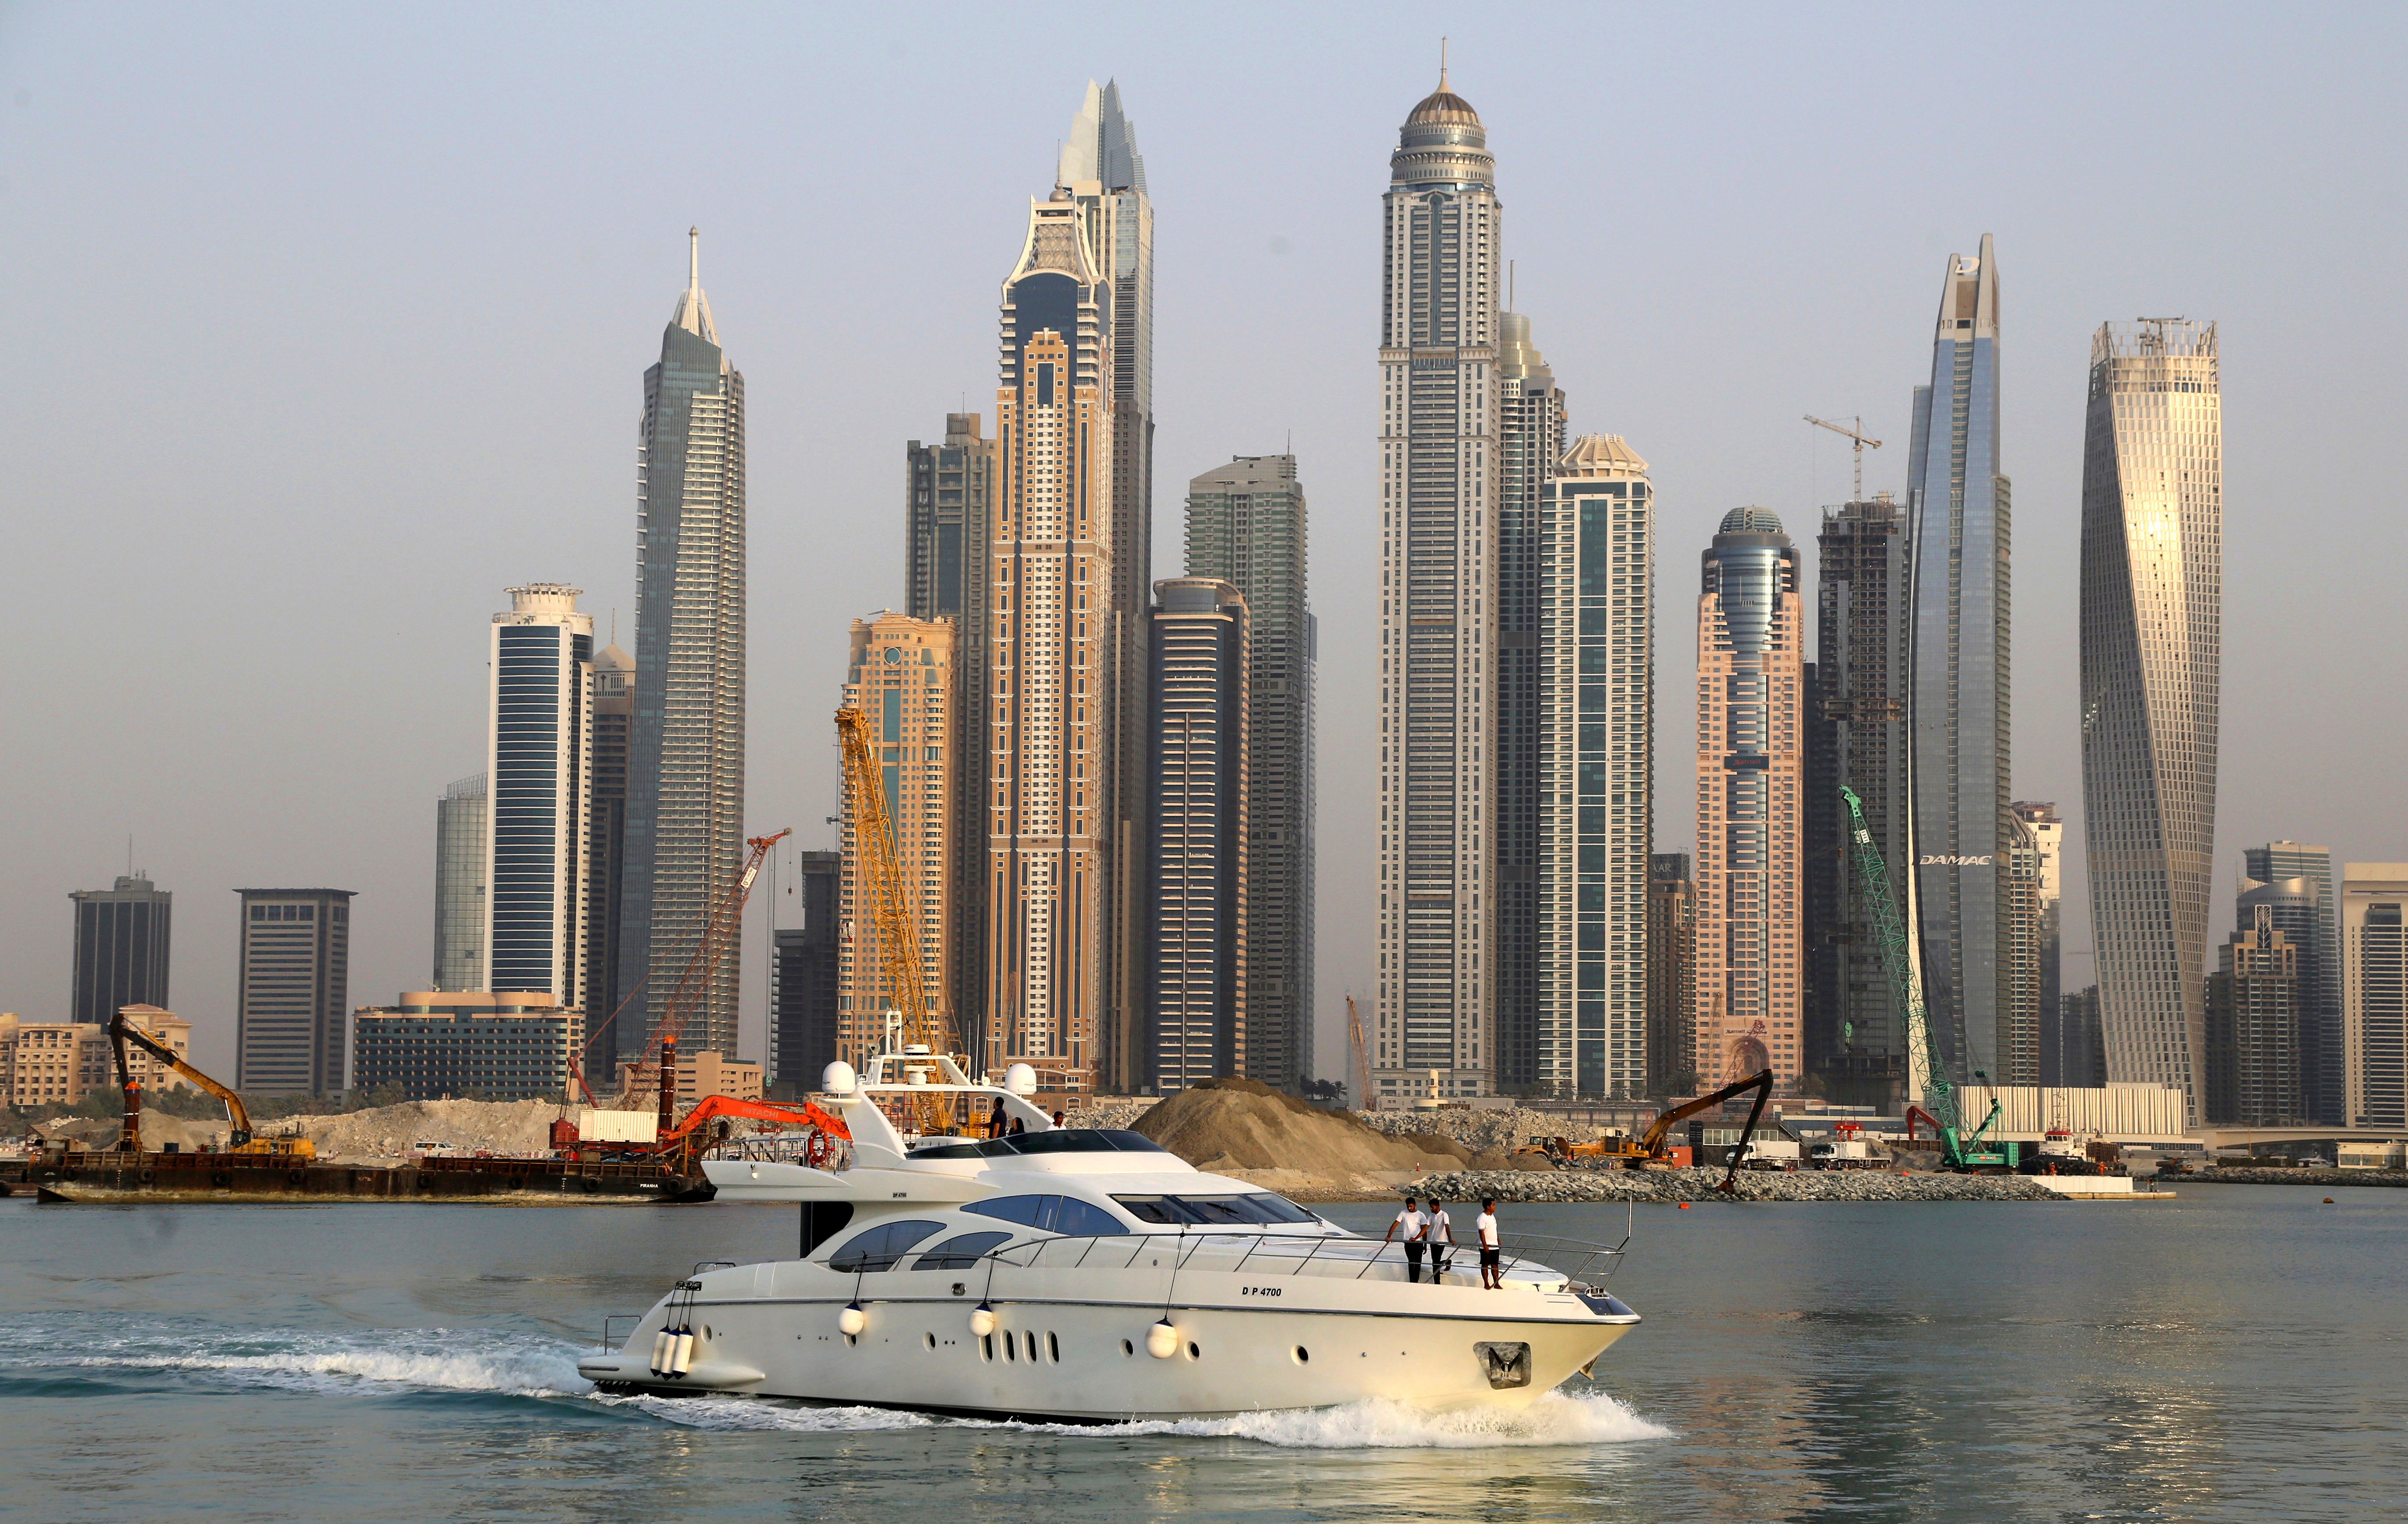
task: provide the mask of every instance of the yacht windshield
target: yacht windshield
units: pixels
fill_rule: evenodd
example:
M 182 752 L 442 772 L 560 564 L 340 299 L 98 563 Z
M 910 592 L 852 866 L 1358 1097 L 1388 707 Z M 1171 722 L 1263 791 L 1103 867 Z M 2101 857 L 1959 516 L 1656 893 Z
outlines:
M 964 1145 L 953 1145 L 984 1157 L 1079 1152 L 1083 1153 L 1119 1152 L 1150 1153 L 1168 1152 L 1142 1135 L 1128 1129 L 1063 1128 L 1039 1132 L 1025 1132 Z M 963 1157 L 951 1152 L 940 1157 Z
M 1311 1224 L 1320 1219 L 1284 1198 L 1268 1192 L 1232 1196 L 1155 1195 L 1113 1197 L 1114 1201 L 1141 1222 L 1172 1225 L 1212 1226 L 1254 1226 L 1279 1224 Z

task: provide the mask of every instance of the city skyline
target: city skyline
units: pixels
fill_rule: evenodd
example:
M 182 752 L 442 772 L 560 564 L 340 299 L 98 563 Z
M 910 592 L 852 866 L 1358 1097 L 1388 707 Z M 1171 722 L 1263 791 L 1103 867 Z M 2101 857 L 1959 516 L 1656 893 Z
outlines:
M 358 883 L 370 896 L 362 901 L 362 921 L 377 927 L 377 935 L 395 940 L 393 945 L 405 946 L 414 944 L 417 948 L 397 964 L 395 973 L 373 976 L 363 973 L 362 988 L 403 987 L 416 983 L 423 957 L 425 891 L 416 885 L 425 881 L 429 868 L 423 847 L 424 826 L 422 803 L 407 811 L 409 819 L 390 828 L 407 837 L 406 872 L 371 872 L 355 877 L 347 866 L 324 866 L 318 863 L 314 856 L 291 871 L 277 871 L 270 882 L 289 881 L 292 877 L 302 876 L 305 870 L 308 879 L 332 878 L 334 882 Z M 2261 787 L 2253 793 L 2228 785 L 2227 801 L 2257 797 L 2268 802 L 2258 808 L 2258 822 L 2252 830 L 2259 839 L 2269 836 L 2300 836 L 2333 841 L 2338 855 L 2355 859 L 2396 857 L 2404 854 L 2382 841 L 2366 841 L 2361 839 L 2370 831 L 2383 828 L 2378 818 L 2370 816 L 2363 821 L 2334 819 L 2334 812 L 2350 807 L 2352 797 L 2347 791 L 2323 791 L 2333 798 L 2332 804 L 2320 802 L 2317 789 L 2286 790 L 2280 795 Z M 1707 464 L 1707 454 L 1697 447 L 1694 427 L 1687 436 L 1670 445 L 1651 445 L 1649 454 L 1656 459 L 1660 476 L 1668 472 L 1678 478 L 1677 491 L 1668 491 L 1670 510 L 1680 523 L 1694 526 L 1701 514 L 1710 514 L 1713 507 L 1751 498 L 1777 503 L 1785 517 L 1821 496 L 1830 500 L 1844 495 L 1833 489 L 1837 480 L 1844 477 L 1844 463 L 1835 472 L 1827 451 L 1823 492 L 1810 490 L 1760 492 L 1752 487 L 1709 494 L 1699 490 L 1700 468 Z M 1963 225 L 1963 221 L 1978 217 L 1981 225 L 1996 225 L 2002 238 L 2012 237 L 2016 266 L 2018 356 L 2028 356 L 2043 342 L 2061 351 L 2068 326 L 2061 318 L 2054 325 L 2043 323 L 2038 313 L 2043 298 L 2034 288 L 2044 268 L 2060 277 L 2071 267 L 2061 241 L 2044 256 L 2026 252 L 2038 247 L 2019 223 L 2030 220 L 2029 214 L 1994 216 L 1986 211 L 1949 213 L 1958 219 L 1958 225 Z M 1601 383 L 1612 383 L 1612 372 L 1601 370 L 1594 363 L 1598 336 L 1604 331 L 1592 316 L 1556 317 L 1554 301 L 1538 304 L 1545 317 L 1549 358 L 1577 396 L 1595 393 Z M 325 784 L 311 781 L 303 783 L 298 792 L 283 788 L 273 790 L 280 808 L 293 807 L 291 826 L 253 833 L 260 844 L 249 851 L 280 851 L 288 855 L 313 855 L 322 849 L 313 844 L 313 832 L 332 841 L 332 833 L 317 831 L 315 812 Z M 1339 532 L 1325 538 L 1334 554 L 1328 560 L 1332 574 L 1328 582 L 1338 597 L 1354 596 L 1353 590 L 1360 586 L 1360 551 L 1364 542 L 1359 535 L 1360 517 L 1349 495 L 1360 499 L 1355 488 L 1333 488 L 1326 495 Z M 225 976 L 227 952 L 223 948 L 205 949 L 189 937 L 179 955 L 190 953 L 214 959 L 214 969 L 204 966 L 197 984 L 189 985 L 180 967 L 179 1005 L 199 1010 L 206 1032 L 213 1022 L 222 1024 L 227 980 Z M 2061 446 L 2053 453 L 2057 466 L 2047 465 L 2052 453 L 2040 448 L 2033 427 L 2010 420 L 2008 428 L 2016 441 L 2018 492 L 2027 504 L 2024 525 L 2019 526 L 2029 529 L 2036 510 L 2029 506 L 2036 500 L 2031 490 L 2031 474 L 2035 469 L 2059 470 L 2066 454 Z M 482 590 L 470 607 L 471 618 L 484 611 L 481 608 L 493 586 L 527 571 L 552 571 L 553 569 L 539 556 L 510 549 L 510 536 L 519 531 L 505 525 L 495 548 L 504 557 L 498 570 L 478 575 L 474 580 Z M 1509 103 L 1501 96 L 1489 113 L 1492 126 L 1501 128 L 1500 122 L 1509 111 L 1514 120 L 1514 140 L 1517 145 L 1526 145 L 1526 151 L 1535 155 L 1545 151 L 1537 139 L 1560 114 L 1538 109 L 1535 103 Z M 2167 272 L 2155 270 L 2132 296 L 2123 299 L 2117 293 L 2097 290 L 2100 282 L 2109 280 L 2105 274 L 2086 276 L 2095 292 L 2083 302 L 2095 314 L 2100 309 L 2162 310 L 2154 297 Z M 1559 234 L 1545 240 L 1552 252 L 1541 258 L 1541 245 L 1534 238 L 1518 238 L 1514 252 L 1520 256 L 1521 280 L 1525 287 L 1545 289 L 1544 282 L 1554 278 L 1547 273 L 1549 265 L 1560 266 L 1565 245 Z M 402 790 L 388 789 L 376 782 L 388 763 L 371 758 L 356 777 L 347 769 L 330 781 L 339 784 L 341 796 L 356 814 L 356 805 L 363 799 L 399 799 Z M 435 790 L 442 779 L 469 770 L 466 749 L 455 745 L 448 748 L 449 755 L 437 757 L 415 770 L 417 782 L 408 784 L 409 797 L 420 800 Z M 1561 200 L 1561 193 L 1552 187 L 1568 183 L 1559 178 L 1537 178 L 1536 162 L 1526 171 L 1520 155 L 1526 148 L 1515 149 L 1515 183 L 1526 185 L 1518 204 L 1538 212 L 1543 204 Z M 2069 728 L 2066 715 L 2071 711 L 2063 700 L 2048 701 L 2044 694 L 2037 704 L 2027 682 L 2022 726 L 2028 738 L 2035 729 L 2063 731 Z M 614 606 L 624 616 L 628 608 L 624 569 L 611 581 L 588 577 L 579 566 L 562 567 L 552 573 L 606 589 L 594 601 L 596 617 Z M 1165 105 L 1157 108 L 1149 84 L 1149 143 L 1159 159 L 1168 138 L 1158 121 L 1168 118 L 1181 123 L 1181 140 L 1192 146 L 1196 136 L 1184 126 L 1188 108 L 1167 97 Z M 1734 431 L 1727 423 L 1716 426 L 1732 442 L 1732 469 L 1747 470 L 1748 462 L 1764 453 L 1765 441 L 1772 437 L 1772 431 L 1762 427 Z M 2069 774 L 2062 767 L 2036 772 L 2028 763 L 2028 745 L 2021 749 L 2027 752 L 2027 764 L 2017 770 L 2021 779 L 2018 792 L 2070 797 Z M 1869 340 L 1876 341 L 1886 356 L 1882 367 L 1894 376 L 1899 366 L 1901 345 L 1899 335 L 1915 325 L 1894 321 L 1862 324 Z M 1330 837 L 1325 837 L 1325 855 L 1340 861 L 1360 861 L 1361 854 L 1345 836 L 1350 810 L 1352 818 L 1360 821 L 1360 812 L 1351 800 L 1338 800 L 1338 814 L 1327 829 L 1340 833 L 1337 839 L 1344 848 L 1337 853 L 1326 851 Z M 831 792 L 823 786 L 808 790 L 808 797 L 765 824 L 786 824 L 785 815 L 804 823 L 824 813 Z M 164 865 L 159 870 L 163 882 L 174 882 L 193 893 L 214 881 L 208 865 L 189 860 L 172 873 Z M 1325 940 L 1343 939 L 1349 927 L 1358 923 L 1360 894 L 1352 892 L 1342 900 L 1346 909 L 1336 918 L 1326 918 Z M 2027 617 L 2023 620 L 2028 633 L 2035 622 L 2030 618 L 2029 589 L 2037 568 L 2050 564 L 2050 553 L 2045 546 L 2026 550 L 2026 584 L 2020 591 Z M 1668 357 L 1670 353 L 1649 337 L 1649 332 L 1622 333 L 1612 337 L 1617 350 L 1648 353 L 1652 358 Z M 1597 424 L 1626 429 L 1652 439 L 1658 437 L 1627 421 L 1627 403 L 1617 398 L 1614 408 L 1599 408 Z M 809 782 L 810 747 L 780 740 L 776 751 L 806 782 Z M 1342 776 L 1346 762 L 1343 748 L 1352 743 L 1341 705 L 1340 719 L 1330 733 L 1337 738 L 1340 753 L 1331 759 L 1332 776 Z M 373 815 L 361 822 L 365 834 L 357 845 L 369 855 L 367 866 L 374 867 L 377 841 L 385 829 Z M 423 671 L 474 669 L 474 658 L 461 664 L 446 656 L 442 661 L 430 661 L 423 654 L 410 665 Z M 29 955 L 25 962 L 28 972 L 41 978 L 63 978 L 63 971 L 45 970 L 61 960 L 54 954 L 45 958 Z M 1814 266 L 1806 266 L 1795 273 L 1785 271 L 1779 280 L 1766 284 L 1779 285 L 1794 294 L 1801 283 L 1810 283 Z M 2024 401 L 2026 394 L 2035 386 L 2029 373 L 2036 368 L 2037 361 L 2029 361 L 2023 367 L 2023 378 L 2009 399 L 2010 410 Z M 1346 469 L 1344 454 L 1333 454 L 1316 477 L 1340 482 Z M 1344 656 L 1342 685 L 1354 685 L 1359 690 L 1363 667 L 1352 654 Z M 508 300 L 489 307 L 489 312 L 498 316 L 498 326 L 509 328 L 522 322 Z M 1185 446 L 1180 459 L 1211 458 L 1226 452 L 1214 448 L 1220 441 L 1205 439 L 1201 451 Z M 1179 352 L 1190 376 L 1209 352 L 1187 343 Z M 2276 426 L 2276 417 L 2266 410 L 2266 399 L 2259 398 L 2252 427 L 2264 431 Z M 1258 439 L 1257 449 L 1279 443 L 1275 433 L 1267 438 L 1259 424 L 1251 430 L 1251 438 L 1238 438 L 1230 442 L 1242 446 Z M 1399 79 L 1411 79 L 1412 71 L 1402 65 L 1391 65 L 1382 82 L 1392 95 Z M 2253 329 L 2253 341 L 2261 346 L 2280 341 L 2262 316 Z M 507 253 L 483 260 L 484 267 L 510 280 L 507 266 L 510 262 Z M 1182 300 L 1193 304 L 1197 288 L 1196 271 L 1189 270 L 1181 277 L 1186 287 Z M 1678 659 L 1668 659 L 1663 682 L 1676 686 L 1683 681 Z M 1039 122 L 1025 135 L 1043 142 L 1055 131 L 1055 123 Z M 1457 78 L 1466 79 L 1469 58 L 1461 38 L 1457 39 Z M 1890 449 L 1873 457 L 1873 469 L 1880 472 L 1885 457 L 1894 461 L 1900 453 L 1895 439 Z M 74 873 L 65 882 L 107 882 L 104 874 L 88 870 Z M 1194 197 L 1197 194 L 1192 164 L 1186 167 L 1182 196 Z M 2081 827 L 2077 820 L 2069 829 L 2069 853 L 2079 854 Z M 752 247 L 745 257 L 756 262 L 769 252 L 757 239 L 746 239 Z M 1819 373 L 1796 369 L 1791 359 L 1776 359 L 1776 366 L 1789 367 L 1789 375 L 1819 378 Z M 939 406 L 953 399 L 950 390 L 931 398 L 924 396 L 915 405 L 924 410 L 931 400 Z M 298 747 L 314 745 L 305 726 L 292 732 L 292 740 Z M 1860 314 L 1863 304 L 1843 292 L 1839 298 L 1848 311 Z M 153 836 L 152 823 L 145 818 L 127 821 L 143 832 L 146 841 Z M 1668 378 L 1668 390 L 1678 391 L 1684 381 L 1677 363 Z M 1684 237 L 1682 243 L 1692 253 L 1701 252 L 1700 245 L 1713 239 Z M 754 280 L 751 299 L 773 295 L 765 283 Z M 595 521 L 591 504 L 579 510 L 579 521 L 590 527 Z M 1309 431 L 1314 425 L 1309 409 L 1297 417 L 1300 429 Z M 1679 844 L 1679 831 L 1658 829 L 1667 846 Z M 1806 399 L 1810 404 L 1820 400 L 1826 383 L 1821 379 L 1811 379 L 1816 395 Z M 1940 255 L 1917 251 L 1909 265 L 1926 261 L 1936 263 Z M 830 458 L 827 468 L 840 475 L 851 468 L 840 459 Z M 405 812 L 396 805 L 377 805 L 374 812 L 399 815 Z M 2229 308 L 2223 313 L 2228 329 L 2239 333 L 2240 325 Z M 1626 295 L 1616 299 L 1627 302 L 1633 282 L 1617 278 L 1615 283 Z M 1358 417 L 1361 410 L 1359 399 L 1337 398 Z M 2312 804 L 2320 812 L 2304 819 L 2292 811 Z M 1667 529 L 1668 537 L 1686 537 L 1695 533 L 1694 527 Z M 2070 971 L 2069 983 L 2078 985 L 2084 981 L 2084 972 L 2078 965 Z M 1893 428 L 1874 424 L 1869 420 L 1870 432 L 1890 436 Z M 2172 271 L 2171 279 L 2179 284 L 2190 279 L 2188 271 Z M 2191 305 L 2188 296 L 2182 291 L 2173 292 L 2174 302 L 2181 305 Z M 874 597 L 855 597 L 848 601 L 855 606 L 878 602 Z M 47 93 L 36 108 L 37 116 L 55 98 Z M 1806 453 L 1803 448 L 1784 452 L 1802 465 Z M 2280 376 L 2260 377 L 2259 387 L 2278 384 Z M 1347 643 L 1355 638 L 1341 633 L 1337 650 L 1347 652 Z M 247 872 L 241 875 L 251 882 L 260 882 L 267 872 Z M 1322 163 L 1327 154 L 1318 146 L 1308 155 Z M 2296 639 L 2285 642 L 2295 659 L 2300 648 Z M 1394 121 L 1393 108 L 1381 109 L 1383 123 Z M 192 829 L 182 826 L 172 827 L 172 834 L 192 836 Z M 87 856 L 103 857 L 106 851 L 93 851 L 87 841 L 84 851 Z M 626 324 L 615 312 L 609 318 L 609 324 L 624 328 Z M 2063 494 L 2057 494 L 2056 513 L 2064 517 Z M 875 568 L 881 582 L 892 579 L 885 568 Z M 791 659 L 793 643 L 779 653 L 781 661 Z M 1837 401 L 1866 395 L 1843 390 Z M 294 680 L 280 668 L 276 680 L 291 683 Z M 669 226 L 683 228 L 689 218 L 681 215 Z M 245 690 L 236 688 L 231 698 L 239 706 Z M 708 223 L 715 222 L 715 216 L 707 207 L 701 218 Z M 2346 736 L 2349 732 L 2320 728 L 2318 734 Z M 799 353 L 802 348 L 781 339 L 781 347 Z M 1744 405 L 1755 400 L 1752 391 L 1744 391 L 1741 399 Z M 2294 460 L 2315 456 L 2314 449 L 2289 457 Z M 86 829 L 85 836 L 106 836 L 106 829 Z M 2366 809 L 2362 793 L 2357 797 L 2358 809 L 2362 815 Z M 885 437 L 899 438 L 908 429 L 898 426 Z M 206 1009 L 209 1000 L 215 999 L 221 1003 L 213 1014 Z M 1911 269 L 1908 281 L 1918 286 L 1924 283 Z M 953 366 L 946 375 L 962 375 L 966 367 Z M 106 323 L 97 331 L 105 341 L 110 333 Z M 843 561 L 853 559 L 849 554 L 831 555 L 827 559 Z M 60 885 L 45 883 L 45 892 L 54 894 Z M 2342 743 L 2324 749 L 2340 752 L 2351 749 Z M 1928 286 L 1924 295 L 1911 305 L 1921 306 L 1928 299 Z M 813 534 L 824 537 L 831 531 L 823 525 Z M 213 762 L 202 758 L 203 778 Z M 18 681 L 37 686 L 39 679 L 21 678 Z M 1123 79 L 1133 78 L 1130 68 L 1120 69 Z M 455 558 L 460 554 L 455 541 L 448 553 Z M 248 807 L 239 799 L 231 801 L 237 811 Z M 580 322 L 596 322 L 591 315 L 580 313 Z M 1790 391 L 1798 390 L 1795 381 L 1784 380 Z M 454 706 L 429 706 L 428 713 Z M 924 411 L 914 422 L 924 429 Z M 1340 881 L 1326 873 L 1324 882 L 1335 884 Z M 655 252 L 660 240 L 656 235 L 650 237 Z M 1895 409 L 1884 409 L 1895 424 Z M 405 302 L 408 298 L 407 285 L 398 294 Z M 1886 474 L 1889 482 L 1896 483 L 1894 469 Z M 799 679 L 791 683 L 794 688 L 806 687 Z M 239 741 L 235 755 L 246 755 Z M 1186 379 L 1179 381 L 1183 388 L 1193 386 Z M 604 307 L 593 307 L 593 313 L 605 312 Z M 274 869 L 277 858 L 269 857 L 268 868 Z M 1871 256 L 1876 266 L 1885 255 Z M 822 523 L 806 516 L 804 524 Z M 2275 548 L 2275 560 L 2281 560 L 2280 547 Z M 542 494 L 525 494 L 532 501 Z M 2113 258 L 2102 269 L 2113 270 Z M 1784 484 L 1776 479 L 1771 482 L 1776 489 Z M 538 364 L 546 364 L 545 357 L 537 355 Z M 542 317 L 542 309 L 528 309 Z M 271 726 L 266 733 L 281 734 Z M 311 342 L 306 331 L 301 342 Z M 811 494 L 813 500 L 820 496 L 817 488 Z M 440 620 L 428 619 L 430 627 Z M 573 399 L 575 392 L 561 395 Z M 758 770 L 761 759 L 756 755 L 755 768 Z M 654 223 L 657 230 L 666 220 Z M 761 564 L 766 568 L 770 563 L 764 558 Z M 746 981 L 757 985 L 757 977 Z M 865 565 L 875 557 L 863 557 Z M 781 565 L 791 563 L 791 554 Z M 791 791 L 795 785 L 781 784 Z M 2055 627 L 2063 628 L 2060 619 Z M 439 504 L 436 496 L 427 499 Z M 184 958 L 179 956 L 179 964 L 184 964 Z

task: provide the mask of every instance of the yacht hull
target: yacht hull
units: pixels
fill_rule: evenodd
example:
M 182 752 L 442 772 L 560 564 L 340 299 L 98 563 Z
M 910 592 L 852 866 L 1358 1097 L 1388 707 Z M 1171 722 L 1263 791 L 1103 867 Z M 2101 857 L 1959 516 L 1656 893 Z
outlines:
M 1273 1409 L 1322 1407 L 1377 1398 L 1429 1408 L 1525 1405 L 1593 1361 L 1639 1321 L 1635 1314 L 1601 1312 L 1579 1295 L 1530 1289 L 1289 1277 L 1275 1282 L 1183 1272 L 1176 1294 L 1141 1272 L 1087 1273 L 1076 1300 L 1021 1295 L 907 1271 L 848 1276 L 804 1261 L 714 1272 L 654 1307 L 619 1352 L 580 1360 L 580 1373 L 607 1391 L 666 1394 L 726 1393 L 1042 1422 L 1106 1422 L 1207 1417 Z M 681 1376 L 650 1368 L 655 1334 L 672 1326 L 695 1330 L 692 1360 Z M 1164 1321 L 1175 1331 L 1168 1359 L 1150 1354 L 1148 1337 Z M 982 1301 L 995 1319 L 991 1333 L 971 1331 Z M 819 1297 L 792 1283 L 814 1279 L 834 1283 Z M 860 1332 L 842 1332 L 847 1309 L 859 1308 Z M 750 1281 L 749 1295 L 713 1295 Z

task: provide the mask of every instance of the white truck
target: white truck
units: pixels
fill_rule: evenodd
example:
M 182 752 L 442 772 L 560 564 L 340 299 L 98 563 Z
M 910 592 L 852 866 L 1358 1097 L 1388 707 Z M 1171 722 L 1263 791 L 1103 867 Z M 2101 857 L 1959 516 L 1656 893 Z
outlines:
M 1801 1150 L 1799 1143 L 1784 1138 L 1756 1138 L 1747 1143 L 1745 1153 L 1740 1162 L 1740 1168 L 1761 1171 L 1795 1171 L 1801 1166 Z

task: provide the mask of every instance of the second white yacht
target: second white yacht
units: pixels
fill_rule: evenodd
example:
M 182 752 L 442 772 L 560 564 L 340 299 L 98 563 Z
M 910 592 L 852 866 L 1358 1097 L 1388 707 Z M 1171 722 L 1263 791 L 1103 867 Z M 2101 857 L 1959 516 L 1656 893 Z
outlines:
M 1001 1085 L 971 1084 L 949 1057 L 910 1050 L 874 1059 L 865 1080 L 833 1064 L 824 1085 L 853 1138 L 834 1155 L 817 1139 L 810 1161 L 737 1157 L 704 1161 L 720 1201 L 801 1202 L 802 1228 L 796 1258 L 752 1264 L 706 1263 L 670 1288 L 616 1347 L 580 1360 L 579 1373 L 608 1392 L 730 1393 L 1036 1421 L 1111 1422 L 1334 1405 L 1376 1396 L 1427 1407 L 1528 1403 L 1593 1362 L 1641 1319 L 1602 1287 L 1622 1248 L 1508 1238 L 1501 1290 L 1482 1287 L 1476 1248 L 1462 1248 L 1443 1271 L 1415 1281 L 1400 1246 L 1352 1234 L 1283 1198 L 1228 1177 L 1202 1173 L 1134 1131 L 1057 1128 L 1027 1100 L 1035 1079 L 1017 1066 Z M 905 1137 L 880 1100 L 907 1117 L 933 1105 L 985 1116 L 996 1101 L 1021 1131 L 998 1138 Z

